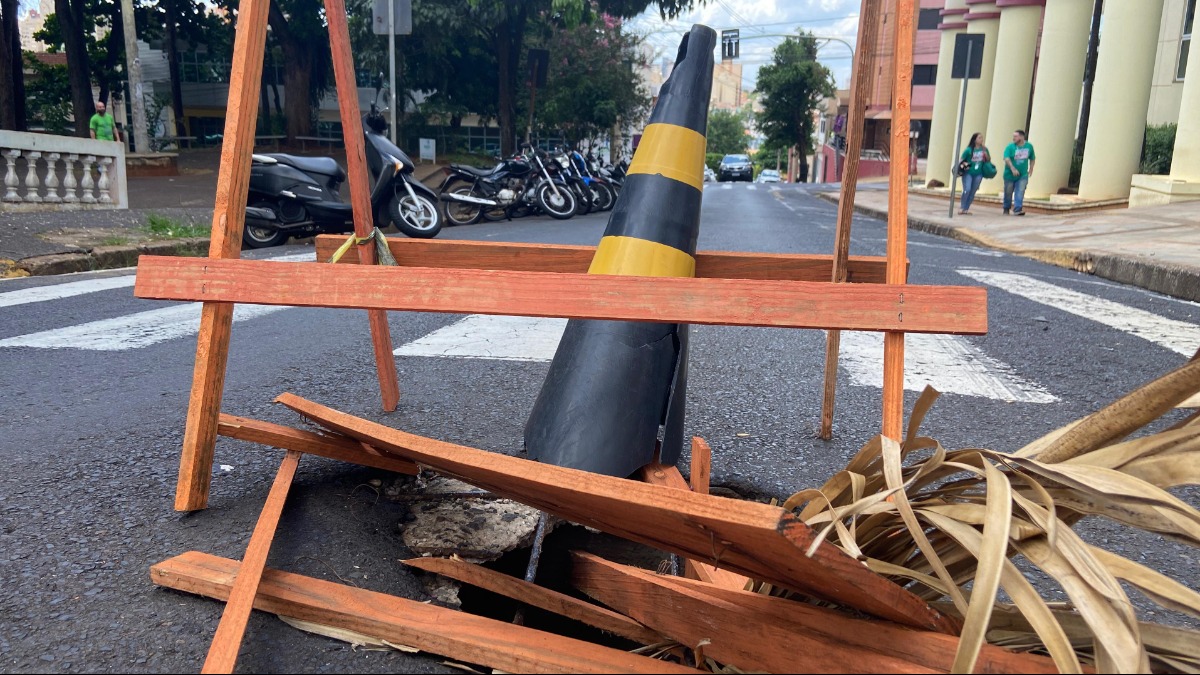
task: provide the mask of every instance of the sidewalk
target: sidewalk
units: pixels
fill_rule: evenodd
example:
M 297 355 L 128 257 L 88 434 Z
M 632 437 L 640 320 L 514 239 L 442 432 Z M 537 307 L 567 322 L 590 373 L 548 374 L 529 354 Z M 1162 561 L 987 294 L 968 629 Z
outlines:
M 949 200 L 909 194 L 909 228 L 1015 254 L 1191 301 L 1200 301 L 1200 203 L 1168 205 L 1133 209 L 1119 208 L 1064 215 L 1029 214 L 1023 217 L 1004 216 L 999 208 L 976 202 L 972 208 L 972 215 L 960 216 L 956 205 L 953 218 L 948 217 Z M 884 190 L 859 190 L 855 199 L 855 211 L 886 220 L 888 208 L 888 192 Z M 837 192 L 824 192 L 820 197 L 837 202 Z
M 211 226 L 220 156 L 220 147 L 185 151 L 178 155 L 179 176 L 130 178 L 128 186 L 129 210 L 42 211 L 17 213 L 0 212 L 0 279 L 7 277 L 58 274 L 135 265 L 138 256 L 144 253 L 159 255 L 205 255 L 208 249 L 208 237 L 166 238 L 151 234 L 146 227 L 152 215 L 162 217 L 180 225 L 207 229 Z M 437 184 L 439 165 L 421 165 L 416 170 L 417 177 Z M 332 156 L 345 167 L 344 149 L 326 149 L 303 153 L 312 156 Z

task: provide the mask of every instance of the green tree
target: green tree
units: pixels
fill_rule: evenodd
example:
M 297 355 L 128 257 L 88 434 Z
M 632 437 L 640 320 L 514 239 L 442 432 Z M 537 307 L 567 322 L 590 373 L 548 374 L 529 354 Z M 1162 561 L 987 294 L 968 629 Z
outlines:
M 745 133 L 746 129 L 743 116 L 739 112 L 717 109 L 711 111 L 708 118 L 707 139 L 708 152 L 724 155 L 729 154 L 745 154 L 747 147 L 747 137 Z
M 556 31 L 546 45 L 551 55 L 546 87 L 539 93 L 538 120 L 544 128 L 557 130 L 573 141 L 595 137 L 609 130 L 621 119 L 637 119 L 647 111 L 651 99 L 633 68 L 644 65 L 644 58 L 639 48 L 640 38 L 625 31 L 622 20 L 603 13 L 593 21 L 569 29 Z
M 759 69 L 756 88 L 761 96 L 762 111 L 757 118 L 757 124 L 771 145 L 796 148 L 800 157 L 800 182 L 806 182 L 808 172 L 807 157 L 813 150 L 814 114 L 824 99 L 835 94 L 832 72 L 817 61 L 817 43 L 808 32 L 800 31 L 799 37 L 789 37 L 774 49 L 771 62 Z

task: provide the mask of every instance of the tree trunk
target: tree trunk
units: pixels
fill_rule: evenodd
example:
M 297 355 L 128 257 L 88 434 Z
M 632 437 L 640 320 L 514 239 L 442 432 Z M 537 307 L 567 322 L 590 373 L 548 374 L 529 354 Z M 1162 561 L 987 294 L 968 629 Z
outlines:
M 500 127 L 502 156 L 510 156 L 515 151 L 516 127 L 516 97 L 518 86 L 518 72 L 526 20 L 526 10 L 523 3 L 515 14 L 509 14 L 496 33 L 496 43 L 499 72 L 498 122 Z
M 1089 123 L 1093 86 L 1098 56 L 1098 51 L 1100 40 L 1100 25 L 1102 16 L 1103 0 L 1094 0 L 1093 15 L 1086 59 L 1080 118 L 1075 153 L 1082 154 L 1085 149 Z
M 69 80 L 72 93 L 72 105 L 76 134 L 85 138 L 90 136 L 89 129 L 90 119 L 95 111 L 90 80 L 90 67 L 82 25 L 80 7 L 67 0 L 55 0 L 55 10 L 59 20 L 66 49 Z
M 287 20 L 275 2 L 271 2 L 269 10 L 269 24 L 282 50 L 282 57 L 287 66 L 284 73 L 284 114 L 286 118 L 286 132 L 288 144 L 294 144 L 297 136 L 312 135 L 310 92 L 313 64 L 311 47 L 295 37 L 289 29 Z
M 180 136 L 186 135 L 180 66 L 177 46 L 178 0 L 166 0 L 165 8 L 166 12 L 166 44 L 171 92 L 171 103 L 175 121 L 175 135 Z
M 17 16 L 18 0 L 0 0 L 0 98 L 14 102 L 11 106 L 0 106 L 0 129 L 25 130 L 27 123 L 22 51 Z
M 104 63 L 96 67 L 93 76 L 98 85 L 99 92 L 97 98 L 111 107 L 111 97 L 110 84 L 106 76 L 114 71 L 118 63 L 125 67 L 124 50 L 124 27 L 123 16 L 120 2 L 114 2 L 112 8 L 110 34 L 107 51 Z M 118 95 L 123 90 L 118 85 Z M 130 105 L 131 110 L 132 101 L 127 101 Z

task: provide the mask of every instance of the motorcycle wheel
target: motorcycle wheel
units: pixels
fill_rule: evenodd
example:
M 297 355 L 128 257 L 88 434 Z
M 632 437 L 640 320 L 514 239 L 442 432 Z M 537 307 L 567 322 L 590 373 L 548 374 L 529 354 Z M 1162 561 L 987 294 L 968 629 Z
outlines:
M 483 209 L 478 205 L 449 201 L 444 201 L 443 206 L 443 212 L 446 222 L 452 225 L 469 225 L 478 222 L 481 217 Z M 469 183 L 462 181 L 448 186 L 445 192 L 451 194 L 472 195 L 473 189 Z
M 575 214 L 577 201 L 572 190 L 563 186 L 558 186 L 557 194 L 551 183 L 546 182 L 537 187 L 536 196 L 539 207 L 553 218 L 561 220 L 569 219 Z
M 245 247 L 253 249 L 272 247 L 283 244 L 288 238 L 287 234 L 274 228 L 258 226 L 247 222 L 243 229 L 243 243 Z M 277 203 L 269 201 L 256 201 L 248 206 L 266 209 L 274 213 L 277 221 L 282 221 L 280 209 Z
M 412 238 L 433 238 L 440 232 L 442 224 L 439 212 L 435 205 L 427 198 L 420 195 L 412 196 L 404 192 L 395 195 L 387 205 L 387 211 L 389 218 L 399 231 Z
M 598 183 L 593 187 L 597 195 L 596 210 L 601 212 L 610 210 L 615 204 L 616 197 L 614 192 L 609 185 L 602 183 Z
M 572 192 L 576 202 L 576 206 L 575 215 L 585 215 L 591 212 L 593 208 L 593 196 L 590 188 L 586 186 L 573 185 Z

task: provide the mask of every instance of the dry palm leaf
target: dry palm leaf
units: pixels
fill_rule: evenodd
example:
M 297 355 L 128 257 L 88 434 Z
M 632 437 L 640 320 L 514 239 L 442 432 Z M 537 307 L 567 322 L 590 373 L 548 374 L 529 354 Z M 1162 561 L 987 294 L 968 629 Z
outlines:
M 1084 663 L 1105 672 L 1200 672 L 1200 633 L 1139 622 L 1122 581 L 1164 609 L 1200 619 L 1200 592 L 1145 566 L 1087 543 L 1070 528 L 1084 516 L 1101 516 L 1122 524 L 1200 547 L 1200 511 L 1166 490 L 1200 483 L 1200 424 L 1191 418 L 1158 433 L 1132 437 L 1200 389 L 1200 359 L 1145 385 L 1094 414 L 1055 431 L 1011 454 L 981 449 L 950 451 L 918 431 L 938 392 L 927 388 L 915 405 L 904 444 L 880 436 L 865 445 L 843 470 L 820 487 L 795 494 L 785 504 L 826 539 L 872 568 L 964 619 L 954 672 L 970 672 L 984 642 L 1048 653 L 1062 672 L 1080 672 Z M 1068 607 L 1045 600 L 1012 559 L 1019 557 L 1051 578 L 1071 600 Z M 996 603 L 1000 589 L 1013 601 L 1011 605 Z

